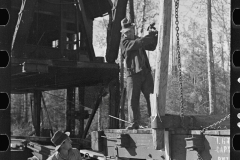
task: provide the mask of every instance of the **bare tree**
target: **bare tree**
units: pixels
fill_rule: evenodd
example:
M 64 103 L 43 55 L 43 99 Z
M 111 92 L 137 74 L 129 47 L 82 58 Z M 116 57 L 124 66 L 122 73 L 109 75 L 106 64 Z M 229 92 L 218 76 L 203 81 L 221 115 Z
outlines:
M 210 115 L 215 114 L 216 110 L 216 95 L 215 80 L 214 65 L 213 48 L 212 31 L 212 19 L 211 4 L 211 0 L 207 0 L 207 55 L 208 73 L 208 79 L 209 97 L 209 113 Z
M 146 0 L 143 0 L 142 3 L 142 11 L 141 24 L 140 31 L 142 37 L 144 33 L 145 16 L 146 4 Z
M 28 102 L 27 104 L 28 100 L 28 94 L 26 94 L 28 93 L 24 94 L 24 110 L 25 114 L 24 115 L 24 120 L 26 124 L 28 121 Z

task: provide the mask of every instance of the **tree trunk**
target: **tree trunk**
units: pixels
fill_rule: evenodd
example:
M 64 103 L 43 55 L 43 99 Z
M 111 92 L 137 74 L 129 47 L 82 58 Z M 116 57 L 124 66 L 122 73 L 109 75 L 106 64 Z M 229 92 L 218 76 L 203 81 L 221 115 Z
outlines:
M 17 115 L 17 118 L 16 118 L 17 119 L 17 123 L 19 123 L 20 124 L 21 120 L 22 117 L 21 117 L 22 116 L 22 97 L 21 96 L 20 103 L 17 104 L 17 114 L 16 115 Z M 22 95 L 21 95 L 22 96 Z
M 142 15 L 141 19 L 142 17 L 141 22 L 141 27 L 140 32 L 142 37 L 144 35 L 144 31 L 145 17 L 145 12 L 146 4 L 146 0 L 143 0 L 142 3 Z
M 97 113 L 98 111 L 98 131 L 101 131 L 102 130 L 102 126 L 101 119 L 102 117 L 101 116 L 102 108 L 101 110 L 102 104 L 102 102 L 99 106 Z
M 224 52 L 223 45 L 224 45 L 223 41 L 223 37 L 221 34 L 220 36 L 219 39 L 220 37 L 221 51 L 221 57 L 222 67 L 224 79 L 225 88 L 229 87 L 228 86 L 227 83 L 228 85 L 227 78 L 225 72 L 225 68 L 224 64 L 225 64 Z M 224 94 L 225 100 L 225 102 L 229 101 L 227 100 L 228 98 L 227 97 L 228 93 L 226 88 L 225 96 Z M 228 112 L 228 108 L 229 107 L 225 106 L 226 107 L 225 111 L 226 111 L 227 114 Z
M 28 102 L 27 104 L 28 100 L 28 94 L 24 94 L 24 119 L 25 123 L 28 123 Z
M 216 110 L 216 95 L 215 80 L 214 65 L 213 48 L 212 31 L 212 21 L 211 4 L 211 0 L 207 0 L 208 4 L 207 2 L 207 55 L 208 73 L 208 79 L 209 97 L 209 113 L 210 115 L 215 114 Z
M 134 13 L 134 4 L 133 0 L 129 0 L 129 15 L 131 23 L 134 23 L 134 16 L 135 18 Z

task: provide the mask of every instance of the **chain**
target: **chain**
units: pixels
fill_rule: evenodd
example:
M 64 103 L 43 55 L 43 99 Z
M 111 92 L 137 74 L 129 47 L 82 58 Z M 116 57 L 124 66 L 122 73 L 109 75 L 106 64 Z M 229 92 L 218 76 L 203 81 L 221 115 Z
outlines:
M 180 50 L 179 35 L 179 28 L 178 13 L 179 4 L 179 0 L 175 0 L 175 16 L 176 22 L 175 20 L 176 28 L 176 32 L 177 46 L 177 50 L 178 66 L 179 79 L 180 93 L 181 106 L 180 109 L 180 116 L 182 119 L 182 125 L 184 126 L 183 120 L 184 116 L 183 109 L 184 111 L 183 102 L 183 92 L 182 81 L 181 66 L 181 61 Z
M 203 159 L 199 153 L 197 151 L 197 156 L 198 156 L 197 160 L 203 160 Z
M 214 123 L 213 124 L 203 128 L 201 131 L 201 133 L 203 133 L 210 128 L 215 128 L 217 125 L 230 118 L 230 114 L 229 114 L 220 120 Z

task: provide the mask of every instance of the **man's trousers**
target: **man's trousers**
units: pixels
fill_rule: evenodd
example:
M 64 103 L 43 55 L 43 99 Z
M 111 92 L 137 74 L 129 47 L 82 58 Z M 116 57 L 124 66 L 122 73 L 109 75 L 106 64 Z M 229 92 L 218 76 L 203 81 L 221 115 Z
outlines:
M 142 92 L 146 100 L 149 117 L 151 116 L 150 96 L 151 93 L 153 93 L 153 89 L 154 85 L 153 78 L 150 70 L 143 70 L 139 72 L 131 75 L 127 77 L 127 87 L 128 107 L 128 120 L 132 123 L 139 123 L 140 117 L 140 107 L 139 103 L 140 99 L 140 93 Z

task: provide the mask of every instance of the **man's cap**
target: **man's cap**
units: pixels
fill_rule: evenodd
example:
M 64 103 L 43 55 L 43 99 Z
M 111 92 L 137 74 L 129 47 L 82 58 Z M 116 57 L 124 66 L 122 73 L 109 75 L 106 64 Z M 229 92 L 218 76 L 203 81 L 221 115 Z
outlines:
M 61 146 L 64 141 L 69 137 L 70 133 L 71 132 L 66 132 L 64 133 L 60 131 L 57 131 L 57 133 L 56 131 L 51 139 L 52 142 L 55 146 L 55 151 L 57 151 Z
M 135 24 L 130 22 L 127 18 L 125 18 L 121 21 L 121 25 L 122 29 L 120 32 L 124 33 L 129 30 L 133 27 L 135 26 Z

